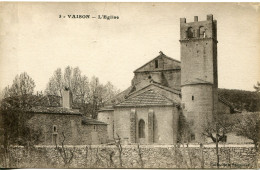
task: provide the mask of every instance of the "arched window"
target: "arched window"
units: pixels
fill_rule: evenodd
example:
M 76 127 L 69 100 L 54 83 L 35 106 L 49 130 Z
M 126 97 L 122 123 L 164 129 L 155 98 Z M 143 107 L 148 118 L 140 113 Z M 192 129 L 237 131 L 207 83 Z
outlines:
M 143 119 L 141 119 L 138 124 L 139 128 L 138 131 L 139 129 L 139 138 L 145 138 L 145 123 Z
M 206 36 L 206 32 L 205 27 L 201 26 L 199 29 L 200 34 L 200 38 L 205 38 Z
M 192 32 L 194 32 L 192 27 L 189 27 L 187 31 L 187 37 L 189 38 L 193 38 L 194 36 L 193 35 L 194 33 Z

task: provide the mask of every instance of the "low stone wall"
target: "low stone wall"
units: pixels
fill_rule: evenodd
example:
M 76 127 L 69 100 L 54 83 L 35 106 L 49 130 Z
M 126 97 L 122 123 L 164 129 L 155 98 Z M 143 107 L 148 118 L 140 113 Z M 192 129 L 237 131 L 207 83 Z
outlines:
M 13 147 L 10 149 L 10 153 L 1 154 L 0 167 L 17 168 L 95 168 L 170 168 L 217 168 L 217 161 L 216 150 L 213 144 L 201 147 L 198 145 L 191 145 L 188 147 L 169 145 L 139 145 L 123 145 L 122 148 L 121 157 L 118 147 L 114 145 L 82 145 L 80 146 L 65 146 L 64 149 L 57 149 L 53 146 L 36 146 L 33 148 L 27 149 L 23 147 Z M 251 145 L 237 145 L 233 146 L 225 145 L 227 146 L 222 145 L 219 149 L 220 159 L 220 168 L 255 168 L 255 148 Z

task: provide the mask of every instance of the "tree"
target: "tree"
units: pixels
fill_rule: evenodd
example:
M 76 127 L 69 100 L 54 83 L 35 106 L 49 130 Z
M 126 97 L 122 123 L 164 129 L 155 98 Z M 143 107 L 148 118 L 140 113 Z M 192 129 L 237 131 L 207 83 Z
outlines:
M 120 90 L 115 87 L 109 80 L 106 85 L 105 84 L 104 89 L 102 97 L 104 102 L 105 102 L 114 97 L 118 94 L 119 94 Z
M 220 112 L 214 115 L 213 116 L 213 120 L 211 121 L 207 121 L 204 127 L 203 128 L 203 132 L 202 134 L 207 137 L 210 137 L 212 141 L 216 144 L 217 165 L 217 167 L 218 169 L 220 165 L 219 164 L 220 157 L 219 156 L 219 146 L 218 148 L 219 142 L 226 142 L 226 138 L 227 138 L 226 134 L 231 131 L 232 131 L 234 125 L 234 121 L 232 117 L 224 113 Z
M 93 115 L 91 116 L 96 119 L 97 114 L 97 110 L 102 106 L 104 102 L 115 96 L 120 91 L 114 87 L 110 81 L 106 85 L 100 84 L 98 77 L 93 76 L 90 83 L 87 76 L 81 74 L 81 70 L 77 67 L 73 68 L 74 67 L 67 66 L 64 71 L 64 76 L 59 68 L 55 71 L 53 76 L 50 79 L 45 90 L 45 94 L 50 95 L 57 95 L 63 97 L 61 92 L 65 87 L 71 89 L 73 96 L 73 102 L 74 106 L 80 107 L 82 112 L 85 114 Z
M 260 112 L 256 112 L 254 113 L 245 113 L 241 114 L 241 116 L 236 119 L 235 130 L 236 134 L 239 136 L 243 136 L 247 138 L 252 140 L 254 144 L 256 149 L 258 149 L 259 144 L 260 140 Z
M 61 68 L 59 68 L 55 71 L 53 75 L 49 80 L 49 81 L 45 90 L 45 94 L 50 95 L 57 95 L 61 97 L 62 97 L 62 90 L 66 88 L 65 87 L 70 89 L 72 91 L 73 97 L 73 101 L 77 103 L 86 103 L 87 101 L 87 96 L 89 92 L 88 78 L 86 76 L 82 76 L 81 73 L 80 69 L 77 67 L 73 68 L 69 66 L 67 66 L 64 71 L 64 74 L 62 74 Z
M 228 115 L 224 113 L 219 112 L 218 114 L 213 117 L 213 121 L 212 122 L 208 121 L 204 128 L 203 135 L 204 135 L 211 138 L 211 140 L 215 143 L 216 143 L 218 139 L 218 142 L 225 142 L 226 140 L 226 134 L 232 131 L 234 124 L 235 124 L 234 117 L 233 115 Z M 215 133 L 215 137 L 214 135 Z
M 27 138 L 31 137 L 32 131 L 27 127 L 26 122 L 32 116 L 24 111 L 31 107 L 33 103 L 30 99 L 34 91 L 35 84 L 32 78 L 25 72 L 17 75 L 13 81 L 13 83 L 9 89 L 9 86 L 5 87 L 4 92 L 4 98 L 1 102 L 0 107 L 0 112 L 2 119 L 2 124 L 4 131 L 4 142 L 6 147 L 7 142 L 11 144 L 21 144 L 23 145 L 25 141 L 32 141 Z
M 236 134 L 239 136 L 243 136 L 253 141 L 256 153 L 255 158 L 256 168 L 258 165 L 258 156 L 259 152 L 260 136 L 260 112 L 256 112 L 254 113 L 244 113 L 239 117 L 236 119 L 235 130 Z
M 7 86 L 8 87 L 5 87 L 3 94 L 4 92 L 4 98 L 12 96 L 18 96 L 22 95 L 33 94 L 34 92 L 35 84 L 33 79 L 25 72 L 24 72 L 19 75 L 16 75 L 15 80 L 14 78 L 13 83 L 11 87 Z
M 61 68 L 57 68 L 59 69 L 55 70 L 53 75 L 50 79 L 47 85 L 47 87 L 45 91 L 46 94 L 51 95 L 57 95 L 62 97 L 62 91 L 64 87 L 64 81 L 63 81 Z
M 182 109 L 179 109 L 180 112 L 178 122 L 178 143 L 184 144 L 185 143 L 189 143 L 191 140 L 191 136 L 192 132 L 190 128 L 190 122 L 188 122 L 183 114 Z
M 254 88 L 258 94 L 259 92 L 260 94 L 260 82 L 256 82 L 258 83 L 255 85 L 254 84 Z
M 103 101 L 102 94 L 104 92 L 104 88 L 102 84 L 100 84 L 99 79 L 97 77 L 93 76 L 90 83 L 90 102 L 92 107 L 91 112 L 92 117 L 95 118 L 97 117 L 97 112 Z

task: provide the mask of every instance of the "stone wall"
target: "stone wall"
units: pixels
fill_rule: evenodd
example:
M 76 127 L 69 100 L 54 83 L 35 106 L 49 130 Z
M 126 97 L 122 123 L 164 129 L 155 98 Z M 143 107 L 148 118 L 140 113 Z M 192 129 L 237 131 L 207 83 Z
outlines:
M 70 115 L 52 114 L 48 114 L 43 113 L 39 114 L 36 114 L 29 120 L 29 124 L 33 129 L 41 131 L 40 142 L 39 144 L 44 145 L 55 145 L 55 137 L 57 144 L 61 144 L 65 137 L 64 145 L 79 145 L 98 144 L 107 143 L 107 125 L 95 125 L 96 128 L 94 128 L 94 125 L 86 125 L 82 124 L 82 115 Z M 93 139 L 94 137 L 96 142 L 92 143 Z M 61 134 L 64 133 L 64 136 Z
M 119 151 L 117 147 L 113 145 L 108 146 L 106 145 L 83 145 L 81 146 L 65 146 L 65 151 L 68 161 L 71 157 L 71 161 L 64 167 L 64 160 L 60 153 L 54 146 L 37 146 L 30 149 L 26 149 L 22 147 L 14 147 L 10 149 L 10 159 L 4 162 L 2 153 L 0 156 L 0 167 L 19 168 L 95 168 L 120 168 L 120 162 L 122 162 L 122 168 L 217 168 L 216 157 L 216 150 L 213 144 L 201 147 L 195 145 L 187 147 L 168 145 L 139 145 L 123 145 L 120 161 L 119 155 Z M 219 151 L 220 155 L 220 168 L 254 168 L 255 164 L 255 151 L 253 145 L 239 145 L 235 146 L 225 145 L 227 146 L 220 145 Z
M 81 138 L 85 136 L 78 135 L 81 134 L 81 122 L 82 116 L 78 115 L 69 115 L 51 114 L 47 114 L 41 113 L 43 114 L 34 114 L 34 116 L 28 122 L 30 126 L 31 127 L 36 130 L 40 130 L 42 134 L 40 137 L 41 144 L 48 145 L 55 145 L 54 139 L 53 138 L 53 134 L 57 134 L 57 142 L 59 145 L 63 141 L 63 137 L 62 133 L 64 133 L 65 137 L 66 137 L 65 144 L 69 145 L 72 144 L 82 144 L 81 142 Z M 55 125 L 55 129 L 54 131 L 54 127 Z

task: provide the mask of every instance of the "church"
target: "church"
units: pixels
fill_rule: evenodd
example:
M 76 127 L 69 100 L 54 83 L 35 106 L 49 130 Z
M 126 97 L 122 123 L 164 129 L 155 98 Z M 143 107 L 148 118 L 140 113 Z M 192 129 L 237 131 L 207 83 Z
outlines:
M 203 129 L 207 123 L 212 121 L 213 115 L 220 111 L 228 114 L 232 112 L 232 106 L 224 100 L 218 97 L 217 45 L 217 21 L 213 19 L 213 15 L 207 15 L 206 20 L 202 21 L 198 21 L 198 17 L 196 15 L 193 22 L 186 22 L 186 18 L 180 18 L 180 37 L 181 61 L 179 61 L 167 56 L 160 50 L 159 55 L 134 71 L 134 77 L 129 88 L 119 94 L 114 98 L 107 102 L 104 107 L 99 110 L 98 116 L 98 120 L 107 123 L 108 137 L 111 141 L 119 136 L 124 142 L 129 143 L 154 144 L 177 144 L 178 124 L 181 113 L 189 123 L 192 132 L 190 136 L 190 142 L 203 143 L 206 141 L 206 137 L 202 135 Z

